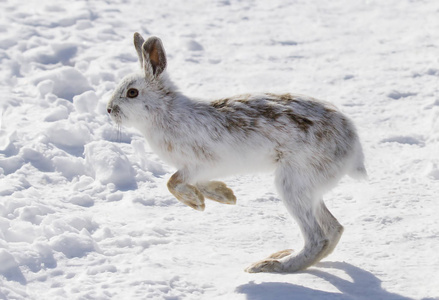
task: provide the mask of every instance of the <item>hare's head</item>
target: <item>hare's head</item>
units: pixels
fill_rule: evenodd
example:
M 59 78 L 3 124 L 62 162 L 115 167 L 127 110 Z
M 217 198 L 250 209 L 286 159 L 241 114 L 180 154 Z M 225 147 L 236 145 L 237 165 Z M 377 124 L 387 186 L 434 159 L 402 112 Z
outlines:
M 134 33 L 134 45 L 138 56 L 142 71 L 126 76 L 116 88 L 107 106 L 107 111 L 115 122 L 119 125 L 126 125 L 131 126 L 144 122 L 152 114 L 157 113 L 164 105 L 165 100 L 174 94 L 175 89 L 167 77 L 165 70 L 167 62 L 164 48 L 160 39 L 156 37 L 151 37 L 145 41 L 140 34 Z

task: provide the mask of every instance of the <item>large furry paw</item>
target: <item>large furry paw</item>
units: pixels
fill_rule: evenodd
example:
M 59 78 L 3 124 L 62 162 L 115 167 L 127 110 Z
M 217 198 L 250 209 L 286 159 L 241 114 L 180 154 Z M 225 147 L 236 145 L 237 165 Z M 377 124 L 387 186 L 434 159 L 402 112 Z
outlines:
M 192 208 L 199 211 L 204 211 L 205 207 L 204 198 L 203 194 L 195 187 L 191 185 L 185 184 L 177 187 L 175 190 L 171 191 L 178 200 L 186 205 L 187 205 Z
M 253 264 L 244 270 L 249 273 L 270 272 L 276 272 L 278 273 L 283 272 L 282 267 L 282 265 L 278 260 L 274 259 L 267 259 L 260 261 Z
M 197 187 L 205 197 L 223 204 L 236 204 L 236 197 L 231 189 L 227 187 L 225 183 L 218 181 L 210 181 L 205 183 L 197 183 Z
M 204 197 L 200 191 L 196 188 L 194 186 L 188 185 L 187 186 L 188 192 L 184 194 L 180 195 L 181 199 L 180 201 L 194 209 L 200 211 L 204 211 L 205 208 Z
M 204 211 L 205 207 L 203 194 L 194 186 L 186 183 L 182 180 L 182 176 L 180 170 L 172 175 L 167 184 L 169 191 L 181 202 L 196 210 L 200 211 Z

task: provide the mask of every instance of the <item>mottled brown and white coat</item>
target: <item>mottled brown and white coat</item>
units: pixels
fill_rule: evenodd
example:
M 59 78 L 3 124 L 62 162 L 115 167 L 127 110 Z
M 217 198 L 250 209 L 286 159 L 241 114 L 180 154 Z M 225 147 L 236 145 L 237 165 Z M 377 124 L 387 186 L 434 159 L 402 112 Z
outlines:
M 216 178 L 243 173 L 265 171 L 274 171 L 276 186 L 283 202 L 300 227 L 305 241 L 304 248 L 297 253 L 287 250 L 280 251 L 261 261 L 255 263 L 248 268 L 247 272 L 293 272 L 307 268 L 332 252 L 342 235 L 343 228 L 326 207 L 321 195 L 336 184 L 343 175 L 347 174 L 357 178 L 366 177 L 361 145 L 354 126 L 350 120 L 330 104 L 305 96 L 293 94 L 248 94 L 210 102 L 191 99 L 180 93 L 168 78 L 166 71 L 167 62 L 164 48 L 159 38 L 152 37 L 145 41 L 137 32 L 134 36 L 134 43 L 143 71 L 125 77 L 114 92 L 107 108 L 109 114 L 117 124 L 135 127 L 143 134 L 151 147 L 162 159 L 179 170 L 168 181 L 168 189 L 178 200 L 195 209 L 202 211 L 205 207 L 205 198 L 228 204 L 236 203 L 235 194 L 221 181 L 211 181 Z

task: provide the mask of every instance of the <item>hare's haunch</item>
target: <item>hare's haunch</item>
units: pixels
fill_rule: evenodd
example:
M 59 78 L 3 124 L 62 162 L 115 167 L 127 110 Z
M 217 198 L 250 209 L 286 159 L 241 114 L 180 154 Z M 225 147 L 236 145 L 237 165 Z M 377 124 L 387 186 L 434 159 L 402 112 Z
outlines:
M 191 99 L 180 93 L 168 78 L 166 71 L 167 59 L 161 40 L 154 36 L 145 41 L 137 32 L 134 36 L 134 43 L 139 59 L 142 71 L 125 77 L 114 92 L 106 110 L 117 124 L 136 127 L 145 137 L 151 147 L 164 161 L 178 169 L 168 182 L 169 191 L 181 202 L 197 210 L 204 211 L 206 198 L 225 204 L 236 204 L 234 192 L 222 182 L 212 180 L 221 176 L 260 171 L 274 171 L 276 187 L 287 209 L 299 225 L 305 240 L 304 248 L 295 254 L 292 250 L 280 251 L 246 269 L 249 272 L 293 272 L 307 268 L 332 252 L 342 235 L 343 228 L 326 207 L 322 199 L 323 193 L 334 186 L 344 174 L 359 178 L 366 176 L 361 145 L 354 126 L 350 120 L 330 104 L 309 97 L 292 94 L 248 94 L 210 102 Z

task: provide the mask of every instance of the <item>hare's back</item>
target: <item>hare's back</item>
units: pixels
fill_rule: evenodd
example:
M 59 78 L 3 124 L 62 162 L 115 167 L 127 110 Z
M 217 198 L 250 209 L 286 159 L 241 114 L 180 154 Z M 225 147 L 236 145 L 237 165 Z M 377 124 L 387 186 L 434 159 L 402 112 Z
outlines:
M 292 94 L 274 94 L 267 93 L 263 94 L 249 94 L 241 95 L 230 98 L 226 98 L 211 102 L 211 106 L 221 115 L 230 130 L 250 132 L 256 131 L 263 132 L 269 129 L 287 132 L 294 135 L 298 134 L 315 135 L 320 136 L 326 133 L 332 132 L 341 134 L 344 129 L 350 131 L 354 130 L 352 125 L 349 120 L 332 105 L 326 102 L 320 101 L 310 97 Z
M 246 144 L 255 149 L 270 143 L 273 153 L 281 152 L 285 155 L 289 153 L 296 156 L 302 155 L 332 160 L 348 157 L 358 142 L 358 138 L 353 123 L 333 105 L 310 97 L 292 94 L 267 94 L 245 95 L 215 101 L 210 104 L 221 117 L 226 130 L 241 143 Z

